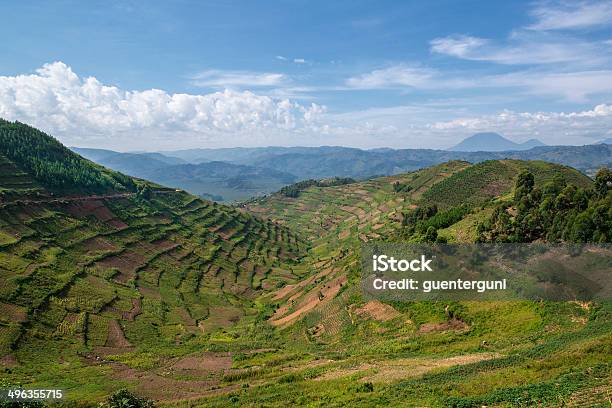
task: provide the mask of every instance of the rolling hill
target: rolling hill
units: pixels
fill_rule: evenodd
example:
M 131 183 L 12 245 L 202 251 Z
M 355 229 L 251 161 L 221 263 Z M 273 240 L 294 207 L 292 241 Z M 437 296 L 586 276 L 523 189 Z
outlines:
M 74 151 L 95 162 L 106 167 L 132 176 L 149 180 L 171 187 L 183 189 L 199 196 L 217 201 L 234 201 L 262 195 L 275 191 L 286 185 L 296 181 L 296 176 L 283 171 L 267 168 L 263 166 L 254 166 L 235 164 L 216 160 L 193 163 L 188 163 L 183 159 L 158 153 L 121 153 L 108 150 L 98 149 L 73 148 Z
M 458 159 L 411 172 L 338 185 L 322 182 L 300 187 L 295 197 L 280 192 L 229 207 L 116 173 L 85 160 L 34 129 L 7 122 L 8 130 L 0 128 L 0 187 L 4 193 L 0 206 L 0 362 L 1 386 L 20 384 L 33 388 L 63 388 L 68 404 L 96 404 L 121 387 L 165 406 L 396 406 L 469 407 L 480 406 L 593 406 L 606 401 L 610 378 L 609 346 L 612 332 L 612 307 L 609 302 L 487 301 L 451 302 L 384 302 L 366 299 L 361 290 L 361 245 L 373 241 L 420 241 L 429 237 L 419 232 L 423 222 L 448 242 L 475 242 L 482 227 L 503 209 L 510 215 L 535 208 L 527 201 L 551 190 L 562 207 L 554 211 L 589 211 L 610 193 L 608 183 L 594 182 L 573 168 L 539 161 L 497 160 L 473 164 Z M 39 168 L 48 168 L 73 183 L 65 192 Z M 28 132 L 31 150 L 19 149 L 13 132 Z M 534 177 L 530 191 L 515 188 L 527 173 Z M 592 212 L 606 222 L 610 214 Z M 118 183 L 108 187 L 103 180 Z
M 612 162 L 612 149 L 608 144 L 585 146 L 543 146 L 522 150 L 495 152 L 466 152 L 423 149 L 379 149 L 367 150 L 339 147 L 276 147 L 254 148 L 200 149 L 175 151 L 160 153 L 120 153 L 107 150 L 72 148 L 77 152 L 103 166 L 137 177 L 151 180 L 170 187 L 180 188 L 200 196 L 218 201 L 235 201 L 268 194 L 296 181 L 337 177 L 364 179 L 376 176 L 399 174 L 420 169 L 453 160 L 462 160 L 474 163 L 490 160 L 512 159 L 521 160 L 541 160 L 571 166 L 593 176 L 600 166 L 609 166 Z

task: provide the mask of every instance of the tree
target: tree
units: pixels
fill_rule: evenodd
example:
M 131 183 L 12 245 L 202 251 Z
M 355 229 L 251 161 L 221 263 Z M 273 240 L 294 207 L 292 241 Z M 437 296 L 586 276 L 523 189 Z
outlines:
M 533 189 L 535 183 L 533 174 L 526 170 L 524 170 L 519 173 L 515 186 L 515 193 L 514 197 L 515 201 L 519 201 L 523 197 L 529 194 Z
M 424 237 L 424 241 L 432 243 L 437 241 L 438 235 L 437 230 L 432 226 L 430 226 L 427 230 Z
M 571 184 L 564 185 L 557 179 L 545 184 L 542 189 L 534 188 L 528 174 L 522 173 L 517 181 L 514 199 L 511 204 L 498 205 L 491 217 L 478 226 L 478 240 L 482 242 L 490 241 L 497 242 L 530 242 L 538 240 L 545 240 L 551 242 L 563 241 L 580 242 L 609 242 L 612 236 L 612 195 L 609 188 L 611 173 L 608 169 L 601 169 L 598 174 L 592 188 L 584 189 Z
M 595 179 L 595 183 L 594 188 L 595 192 L 599 198 L 605 198 L 612 184 L 612 171 L 607 168 L 601 168 L 597 173 Z
M 148 184 L 143 184 L 139 189 L 137 195 L 142 198 L 146 200 L 148 200 L 150 199 L 152 195 L 152 191 Z

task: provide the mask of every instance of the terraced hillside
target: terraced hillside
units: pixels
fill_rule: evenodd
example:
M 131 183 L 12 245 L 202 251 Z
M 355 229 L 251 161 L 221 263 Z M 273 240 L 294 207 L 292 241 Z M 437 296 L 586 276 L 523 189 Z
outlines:
M 256 299 L 259 294 L 286 281 L 300 278 L 291 268 L 307 246 L 286 228 L 184 193 L 130 179 L 137 193 L 123 189 L 77 194 L 77 180 L 70 188 L 70 194 L 63 195 L 43 177 L 30 173 L 27 164 L 0 155 L 4 198 L 0 205 L 0 368 L 3 378 L 13 384 L 47 385 L 69 389 L 73 400 L 96 400 L 132 378 L 131 361 L 138 367 L 156 367 L 163 356 L 189 353 L 204 346 L 211 337 L 223 335 L 221 331 L 242 321 L 253 322 L 260 313 Z M 215 387 L 217 372 L 212 370 L 209 377 L 193 391 L 193 383 L 170 379 L 157 389 L 141 379 L 137 384 L 166 397 L 200 395 Z M 61 150 L 67 157 L 62 162 L 80 163 L 85 168 L 73 167 L 75 174 L 86 174 L 92 169 L 105 178 L 107 171 L 87 162 L 70 152 Z M 41 145 L 54 142 L 39 134 Z M 100 365 L 101 359 L 116 355 Z
M 260 386 L 232 394 L 243 405 L 254 406 L 263 401 L 274 407 L 277 399 L 296 404 L 370 406 L 386 405 L 429 406 L 605 406 L 610 378 L 609 346 L 612 336 L 611 304 L 531 302 L 417 302 L 384 304 L 378 301 L 363 301 L 359 288 L 359 244 L 367 240 L 399 240 L 405 213 L 436 204 L 443 215 L 448 207 L 468 202 L 470 208 L 449 225 L 441 225 L 437 232 L 451 241 L 470 242 L 476 239 L 476 226 L 489 217 L 498 203 L 511 201 L 514 182 L 522 169 L 535 175 L 536 187 L 559 178 L 589 189 L 593 181 L 573 169 L 541 162 L 495 161 L 474 165 L 464 162 L 451 162 L 412 173 L 334 187 L 312 187 L 300 192 L 296 199 L 279 194 L 245 203 L 243 209 L 305 233 L 312 241 L 312 248 L 303 263 L 310 264 L 310 277 L 285 286 L 262 298 L 275 308 L 269 320 L 286 339 L 285 356 L 292 362 L 279 364 L 280 356 L 246 356 L 237 363 L 242 367 L 251 367 L 253 378 L 263 378 Z M 208 406 L 223 406 L 223 397 L 200 399 Z M 261 366 L 263 362 L 274 362 L 274 371 Z

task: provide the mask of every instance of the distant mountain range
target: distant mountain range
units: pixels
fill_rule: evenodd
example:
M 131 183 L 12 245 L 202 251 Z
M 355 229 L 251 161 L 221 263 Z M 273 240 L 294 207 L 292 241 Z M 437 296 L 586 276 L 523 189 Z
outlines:
M 108 150 L 81 148 L 72 148 L 75 152 L 90 160 L 109 168 L 132 176 L 150 180 L 167 186 L 179 188 L 215 201 L 229 201 L 240 200 L 269 193 L 278 190 L 284 186 L 297 181 L 297 177 L 281 170 L 272 169 L 261 166 L 252 166 L 219 161 L 208 161 L 202 160 L 189 163 L 183 159 L 158 153 L 122 153 Z
M 450 150 L 380 148 L 369 150 L 334 146 L 312 147 L 272 147 L 205 149 L 192 149 L 151 153 L 123 153 L 98 149 L 73 148 L 76 152 L 89 159 L 107 167 L 136 177 L 145 178 L 167 186 L 179 188 L 218 201 L 233 201 L 270 193 L 296 181 L 334 177 L 368 178 L 378 175 L 389 175 L 416 170 L 452 160 L 463 160 L 473 163 L 500 159 L 539 160 L 571 166 L 591 175 L 602 166 L 612 167 L 612 144 L 607 144 L 609 140 L 596 144 L 581 146 L 547 146 L 535 139 L 519 144 L 494 133 L 472 135 Z M 508 145 L 506 150 L 496 151 Z
M 490 132 L 485 133 L 477 133 L 465 139 L 455 146 L 449 149 L 451 151 L 474 152 L 484 151 L 488 152 L 511 151 L 527 150 L 534 147 L 545 146 L 544 143 L 536 139 L 531 139 L 523 143 L 516 143 L 496 133 Z

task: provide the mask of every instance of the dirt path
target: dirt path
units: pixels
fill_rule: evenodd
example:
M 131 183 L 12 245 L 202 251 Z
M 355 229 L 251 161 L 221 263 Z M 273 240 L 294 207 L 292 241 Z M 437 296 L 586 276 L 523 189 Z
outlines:
M 108 327 L 108 333 L 106 342 L 104 347 L 119 348 L 127 348 L 132 347 L 131 343 L 125 338 L 123 331 L 120 325 L 117 320 L 110 320 Z

